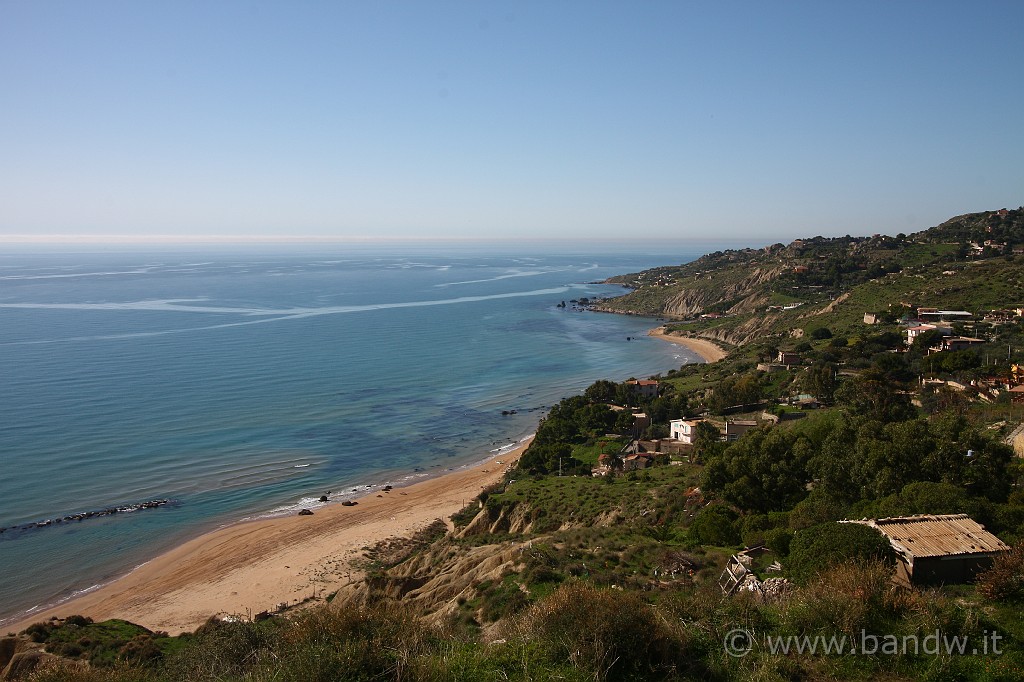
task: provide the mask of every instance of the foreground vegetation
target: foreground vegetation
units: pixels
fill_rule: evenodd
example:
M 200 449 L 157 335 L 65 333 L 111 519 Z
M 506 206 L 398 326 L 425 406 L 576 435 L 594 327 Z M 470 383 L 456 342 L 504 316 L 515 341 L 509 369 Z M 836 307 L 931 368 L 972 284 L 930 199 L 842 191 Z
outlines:
M 97 661 L 91 668 L 70 661 L 41 669 L 32 679 L 41 681 L 216 680 L 491 680 L 695 679 L 726 680 L 857 679 L 1020 680 L 1024 656 L 1019 615 L 1010 607 L 977 601 L 966 593 L 949 590 L 903 591 L 892 588 L 886 567 L 871 563 L 842 565 L 825 578 L 813 579 L 794 596 L 766 603 L 748 595 L 725 597 L 715 588 L 703 587 L 657 594 L 599 587 L 580 579 L 570 580 L 500 624 L 486 643 L 454 618 L 427 624 L 415 611 L 387 601 L 368 606 L 320 607 L 291 618 L 228 622 L 212 621 L 192 635 L 175 638 L 177 645 L 164 655 L 140 660 L 124 653 L 120 662 Z M 1000 656 L 940 653 L 851 655 L 782 653 L 772 637 L 786 638 L 809 634 L 854 646 L 875 638 L 924 638 L 936 632 L 978 645 L 998 631 Z M 753 648 L 724 646 L 738 629 L 753 634 Z

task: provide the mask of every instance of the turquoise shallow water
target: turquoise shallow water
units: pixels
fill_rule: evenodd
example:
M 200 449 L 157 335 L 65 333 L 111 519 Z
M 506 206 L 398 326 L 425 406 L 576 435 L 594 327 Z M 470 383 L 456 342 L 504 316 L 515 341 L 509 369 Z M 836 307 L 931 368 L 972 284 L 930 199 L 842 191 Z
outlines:
M 406 481 L 477 461 L 531 433 L 546 407 L 601 378 L 622 379 L 659 373 L 697 359 L 684 349 L 643 336 L 657 321 L 556 308 L 562 300 L 622 293 L 620 288 L 591 283 L 612 275 L 692 260 L 699 252 L 586 254 L 487 253 L 479 250 L 330 247 L 289 251 L 117 253 L 25 253 L 0 255 L 0 465 L 0 528 L 154 499 L 170 499 L 164 507 L 0 534 L 0 618 L 15 616 L 109 580 L 159 552 L 208 529 L 243 518 L 313 506 L 322 493 Z

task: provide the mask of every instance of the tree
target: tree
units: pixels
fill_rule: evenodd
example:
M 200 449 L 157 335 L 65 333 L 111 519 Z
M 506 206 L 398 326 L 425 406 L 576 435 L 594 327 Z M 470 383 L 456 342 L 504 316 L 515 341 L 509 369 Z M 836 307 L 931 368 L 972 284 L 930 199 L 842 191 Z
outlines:
M 636 421 L 633 413 L 628 410 L 623 410 L 618 413 L 614 426 L 614 432 L 621 434 L 631 434 L 633 430 Z
M 719 546 L 731 546 L 739 544 L 741 540 L 740 534 L 736 522 L 738 516 L 735 511 L 722 504 L 714 504 L 704 508 L 697 514 L 688 530 L 691 541 L 697 544 Z
M 901 516 L 919 514 L 950 514 L 965 513 L 975 516 L 979 508 L 978 504 L 962 487 L 946 483 L 927 481 L 919 481 L 906 485 L 899 494 L 891 496 L 879 502 L 878 507 L 881 516 Z
M 646 407 L 646 411 L 653 423 L 664 423 L 676 419 L 683 418 L 686 414 L 689 407 L 687 398 L 684 394 L 676 393 L 660 396 L 652 400 Z
M 547 474 L 559 472 L 567 473 L 584 467 L 583 463 L 571 456 L 572 448 L 567 443 L 548 444 L 538 444 L 535 440 L 519 460 L 518 468 L 532 474 Z
M 845 404 L 854 415 L 884 422 L 900 421 L 914 418 L 916 413 L 907 396 L 897 391 L 892 381 L 878 370 L 867 370 L 851 380 L 844 381 L 836 393 L 836 398 L 840 403 Z
M 731 376 L 724 379 L 715 386 L 713 392 L 707 401 L 708 407 L 712 412 L 718 413 L 731 406 L 757 403 L 761 398 L 760 376 L 754 374 L 746 374 L 738 376 Z
M 860 498 L 859 484 L 854 481 L 853 472 L 856 455 L 855 447 L 857 434 L 848 418 L 844 416 L 840 422 L 830 426 L 827 432 L 821 440 L 816 452 L 808 462 L 808 472 L 817 485 L 815 489 L 835 499 L 851 502 Z
M 720 455 L 726 446 L 721 441 L 721 431 L 710 422 L 701 420 L 697 423 L 694 430 L 693 443 L 693 449 L 691 457 L 691 461 L 697 462 L 708 461 Z
M 857 434 L 854 456 L 850 462 L 852 483 L 858 488 L 862 497 L 879 498 L 899 492 L 907 484 L 920 480 L 929 480 L 929 473 L 925 463 L 927 457 L 936 450 L 936 444 L 925 420 L 915 419 L 904 421 L 886 423 L 867 421 L 861 424 Z
M 781 429 L 762 429 L 749 432 L 730 446 L 720 455 L 708 461 L 703 474 L 703 484 L 706 489 L 719 493 L 723 499 L 745 511 L 764 512 L 789 509 L 806 495 L 806 485 L 810 480 L 806 469 L 814 448 L 808 440 Z
M 589 401 L 596 402 L 611 403 L 615 401 L 618 390 L 618 384 L 608 380 L 598 380 L 585 390 L 584 395 Z
M 1010 465 L 1014 458 L 1012 447 L 985 437 L 960 414 L 946 413 L 930 420 L 929 425 L 934 438 L 935 446 L 922 460 L 922 479 L 943 482 L 962 487 L 970 494 L 985 497 L 994 501 L 1004 501 L 1009 494 L 1011 487 Z
M 836 378 L 837 370 L 836 365 L 818 363 L 806 369 L 799 375 L 799 383 L 802 388 L 822 401 L 828 403 L 833 400 L 838 383 Z

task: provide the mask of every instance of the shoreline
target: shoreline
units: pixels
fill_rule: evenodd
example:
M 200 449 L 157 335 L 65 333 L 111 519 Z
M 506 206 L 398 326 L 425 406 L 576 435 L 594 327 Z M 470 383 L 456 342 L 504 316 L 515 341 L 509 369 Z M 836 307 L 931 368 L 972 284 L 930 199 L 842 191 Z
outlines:
M 532 435 L 507 452 L 492 454 L 483 461 L 387 491 L 375 489 L 356 499 L 354 507 L 337 503 L 316 507 L 312 516 L 288 515 L 240 521 L 198 536 L 146 562 L 125 575 L 58 604 L 27 615 L 20 615 L 0 629 L 4 632 L 20 632 L 35 622 L 78 614 L 98 621 L 120 617 L 155 631 L 165 631 L 173 635 L 195 630 L 213 616 L 247 615 L 322 599 L 362 576 L 361 571 L 351 564 L 367 547 L 389 538 L 409 536 L 439 518 L 449 525 L 448 517 L 465 507 L 484 487 L 496 483 L 532 442 Z
M 666 326 L 661 326 L 648 331 L 649 336 L 683 346 L 700 356 L 708 364 L 727 358 L 728 352 L 720 346 L 712 341 L 700 338 L 679 336 L 666 332 Z

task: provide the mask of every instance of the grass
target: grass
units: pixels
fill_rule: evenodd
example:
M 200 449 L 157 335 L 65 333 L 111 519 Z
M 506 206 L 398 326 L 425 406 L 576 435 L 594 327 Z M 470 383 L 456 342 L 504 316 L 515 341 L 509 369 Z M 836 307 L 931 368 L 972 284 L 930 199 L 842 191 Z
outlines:
M 573 457 L 593 467 L 597 465 L 599 456 L 605 453 L 615 455 L 620 451 L 627 440 L 623 437 L 617 438 L 601 438 L 592 443 L 588 443 L 574 446 L 572 452 Z
M 183 644 L 181 639 L 168 637 L 166 633 L 155 633 L 141 626 L 122 620 L 115 619 L 98 622 L 78 616 L 73 616 L 61 621 L 54 621 L 33 625 L 28 631 L 33 641 L 45 643 L 45 650 L 67 658 L 88 661 L 90 665 L 98 667 L 112 666 L 125 661 L 147 664 L 157 661 L 180 648 Z

